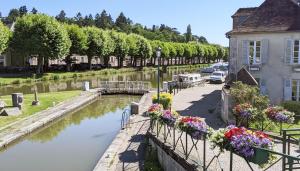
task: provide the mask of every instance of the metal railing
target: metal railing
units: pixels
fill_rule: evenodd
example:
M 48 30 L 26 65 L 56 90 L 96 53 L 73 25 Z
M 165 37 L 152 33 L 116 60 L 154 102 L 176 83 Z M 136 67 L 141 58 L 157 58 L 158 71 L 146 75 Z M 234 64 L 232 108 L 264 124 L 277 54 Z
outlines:
M 187 161 L 191 162 L 201 168 L 201 170 L 215 170 L 216 166 L 220 170 L 225 170 L 221 164 L 221 160 L 220 158 L 221 152 L 217 152 L 210 150 L 212 154 L 208 155 L 207 151 L 207 147 L 210 143 L 208 141 L 208 133 L 203 132 L 203 133 L 200 137 L 196 139 L 187 133 L 176 128 L 172 125 L 168 125 L 160 122 L 156 120 L 151 120 L 150 124 L 149 133 L 158 140 L 163 143 L 170 147 L 174 153 L 178 154 Z M 291 129 L 287 130 L 283 129 L 282 131 L 283 136 L 282 145 L 282 152 L 274 151 L 257 147 L 254 148 L 270 153 L 275 156 L 277 160 L 272 160 L 272 162 L 265 165 L 264 171 L 273 170 L 279 170 L 280 165 L 279 162 L 282 161 L 281 171 L 289 170 L 288 171 L 300 169 L 300 160 L 299 156 L 292 156 L 290 153 L 291 149 L 290 140 L 293 136 L 298 136 L 300 135 L 300 129 Z M 256 171 L 247 159 L 237 154 L 233 151 L 229 149 L 229 162 L 226 168 L 232 171 L 234 170 L 234 160 L 233 158 L 234 154 L 242 158 L 246 163 L 250 170 Z M 215 168 L 211 168 L 214 161 L 216 162 Z M 298 130 L 299 132 L 295 133 Z M 237 163 L 240 165 L 241 163 Z
M 150 82 L 138 81 L 102 81 L 98 83 L 98 89 L 99 87 L 101 91 L 105 93 L 138 93 L 142 94 L 147 92 L 151 90 L 151 86 Z
M 130 109 L 125 109 L 122 114 L 121 123 L 121 129 L 126 129 L 129 124 L 130 124 L 130 116 L 131 114 Z

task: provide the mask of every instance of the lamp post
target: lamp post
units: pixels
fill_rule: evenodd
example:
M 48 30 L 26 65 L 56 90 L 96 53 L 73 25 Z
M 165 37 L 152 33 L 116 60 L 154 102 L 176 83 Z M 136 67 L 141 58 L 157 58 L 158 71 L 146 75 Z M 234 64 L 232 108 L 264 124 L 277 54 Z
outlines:
M 161 49 L 159 46 L 156 50 L 156 56 L 158 60 L 157 70 L 158 68 L 157 77 L 157 84 L 158 82 L 157 91 L 157 99 L 159 104 L 160 100 L 160 63 Z

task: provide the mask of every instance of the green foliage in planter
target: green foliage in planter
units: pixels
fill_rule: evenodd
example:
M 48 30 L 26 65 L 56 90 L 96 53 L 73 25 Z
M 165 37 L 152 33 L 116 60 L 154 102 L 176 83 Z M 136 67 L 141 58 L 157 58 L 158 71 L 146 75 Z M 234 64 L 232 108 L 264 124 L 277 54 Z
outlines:
M 294 101 L 288 101 L 284 102 L 280 105 L 283 107 L 287 110 L 291 112 L 294 112 L 296 116 L 295 117 L 295 123 L 297 123 L 300 119 L 300 102 Z
M 153 104 L 157 103 L 162 104 L 164 109 L 165 109 L 165 110 L 170 108 L 173 100 L 173 98 L 172 94 L 166 93 L 160 93 L 160 98 L 159 103 L 158 100 L 157 95 L 154 95 L 152 98 L 152 100 Z
M 262 110 L 268 107 L 269 102 L 269 98 L 266 96 L 261 95 L 258 87 L 254 86 L 247 85 L 242 83 L 243 82 L 235 82 L 231 89 L 230 88 L 230 92 L 233 98 L 235 103 L 238 104 L 249 103 L 254 107 L 258 109 Z

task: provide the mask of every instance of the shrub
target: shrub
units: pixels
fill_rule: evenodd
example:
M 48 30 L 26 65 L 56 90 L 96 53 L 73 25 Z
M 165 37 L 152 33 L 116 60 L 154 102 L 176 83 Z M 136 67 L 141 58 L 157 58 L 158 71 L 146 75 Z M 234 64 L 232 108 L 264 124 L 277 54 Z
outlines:
M 49 76 L 43 76 L 41 80 L 44 81 L 48 81 L 49 80 Z
M 64 75 L 62 78 L 63 79 L 67 79 L 67 76 Z
M 58 75 L 53 75 L 53 78 L 51 79 L 55 80 L 59 80 L 60 78 L 60 76 Z
M 164 109 L 165 109 L 165 110 L 170 108 L 172 103 L 173 98 L 172 94 L 166 93 L 160 93 L 160 98 L 159 103 L 158 100 L 157 95 L 155 95 L 152 97 L 152 101 L 153 103 L 157 103 L 162 104 Z
M 75 72 L 72 77 L 75 78 L 79 77 L 78 76 Z
M 12 81 L 12 84 L 21 84 L 21 80 L 17 79 L 19 80 L 16 80 Z
M 27 78 L 25 82 L 28 83 L 32 83 L 33 81 L 33 79 L 29 78 L 28 79 Z
M 295 123 L 297 123 L 300 119 L 300 102 L 292 101 L 287 101 L 285 102 L 284 102 L 280 105 L 283 107 L 287 110 L 291 112 L 294 112 L 295 114 Z

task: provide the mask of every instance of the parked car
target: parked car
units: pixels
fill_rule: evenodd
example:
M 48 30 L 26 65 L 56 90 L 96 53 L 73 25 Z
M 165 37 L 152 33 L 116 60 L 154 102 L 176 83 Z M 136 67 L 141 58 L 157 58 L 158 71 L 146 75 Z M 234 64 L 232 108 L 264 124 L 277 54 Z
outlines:
M 225 78 L 226 76 L 225 72 L 221 71 L 216 71 L 212 73 L 209 79 L 210 83 L 221 83 L 225 82 Z
M 199 72 L 206 73 L 212 73 L 217 70 L 214 69 L 216 68 L 210 67 L 206 67 L 208 68 L 204 68 Z

